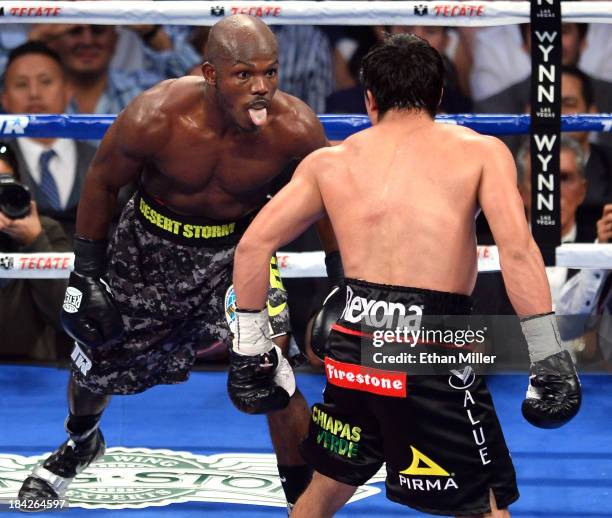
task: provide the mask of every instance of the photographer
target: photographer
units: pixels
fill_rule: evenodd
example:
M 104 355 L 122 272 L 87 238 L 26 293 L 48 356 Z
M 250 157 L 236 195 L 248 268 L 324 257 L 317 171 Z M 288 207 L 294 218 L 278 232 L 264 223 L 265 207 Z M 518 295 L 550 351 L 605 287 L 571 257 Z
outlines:
M 67 356 L 68 340 L 60 329 L 59 315 L 68 279 L 12 279 L 0 276 L 0 360 L 24 360 L 53 361 Z M 15 155 L 6 143 L 0 142 L 0 253 L 71 252 L 71 245 L 62 228 L 56 221 L 38 214 L 36 203 L 30 200 L 29 193 L 19 182 L 20 178 Z

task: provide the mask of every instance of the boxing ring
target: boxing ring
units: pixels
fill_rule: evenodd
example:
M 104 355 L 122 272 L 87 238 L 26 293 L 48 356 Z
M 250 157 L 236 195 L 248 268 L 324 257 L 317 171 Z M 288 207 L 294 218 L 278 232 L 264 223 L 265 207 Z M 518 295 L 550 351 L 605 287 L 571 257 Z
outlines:
M 120 508 L 131 517 L 182 516 L 247 517 L 286 516 L 284 500 L 264 417 L 242 415 L 232 407 L 226 394 L 225 372 L 195 372 L 186 384 L 160 387 L 126 398 L 115 397 L 101 422 L 109 448 L 103 459 L 77 477 L 68 493 L 70 509 L 51 511 L 56 515 L 114 516 Z M 493 376 L 489 383 L 517 472 L 521 499 L 510 507 L 512 516 L 612 517 L 612 440 L 612 376 L 583 375 L 583 405 L 579 416 L 560 430 L 539 430 L 525 423 L 519 411 L 527 380 L 525 375 Z M 530 2 L 374 2 L 348 1 L 230 2 L 152 1 L 48 2 L 0 2 L 0 23 L 54 23 L 211 25 L 224 16 L 241 12 L 261 17 L 270 24 L 365 25 L 371 24 L 484 26 L 530 22 Z M 0 365 L 0 511 L 12 511 L 10 502 L 33 465 L 64 440 L 65 393 L 68 371 L 49 367 Z M 113 121 L 114 115 L 19 115 L 0 115 L 0 138 L 45 137 L 100 139 Z M 0 278 L 67 278 L 72 267 L 73 254 L 0 254 Z M 422 516 L 417 512 L 391 503 L 384 498 L 384 474 L 378 473 L 337 516 Z M 487 135 L 533 134 L 530 115 L 490 115 L 464 114 L 437 116 L 440 123 L 464 125 Z M 553 248 L 555 265 L 577 268 L 612 268 L 612 244 L 566 244 Z M 323 252 L 291 253 L 279 252 L 279 266 L 284 277 L 293 278 L 325 276 Z M 606 24 L 612 16 L 612 2 L 578 2 L 562 5 L 563 21 Z M 319 115 L 330 140 L 339 140 L 370 125 L 366 117 L 355 115 Z M 561 131 L 612 132 L 612 114 L 582 114 L 560 117 Z M 298 385 L 310 403 L 319 400 L 324 381 L 322 374 L 298 373 Z M 499 257 L 495 246 L 478 247 L 479 272 L 499 270 Z

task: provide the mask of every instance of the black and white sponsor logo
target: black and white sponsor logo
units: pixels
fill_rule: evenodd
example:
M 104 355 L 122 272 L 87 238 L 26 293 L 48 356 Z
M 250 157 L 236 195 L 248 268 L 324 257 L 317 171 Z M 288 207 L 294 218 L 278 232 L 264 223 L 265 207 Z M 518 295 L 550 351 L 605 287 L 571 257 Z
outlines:
M 416 329 L 420 328 L 423 309 L 417 305 L 411 305 L 407 307 L 403 304 L 391 302 L 383 300 L 371 300 L 356 295 L 349 285 L 346 290 L 346 306 L 340 318 L 352 323 L 361 323 L 373 327 L 379 328 L 383 327 L 387 328 Z
M 549 171 L 549 164 L 553 157 L 553 147 L 557 139 L 557 135 L 553 134 L 534 134 L 533 137 L 536 144 L 536 156 L 540 166 L 537 175 L 537 189 L 536 205 L 538 212 L 548 211 L 551 214 L 554 210 L 554 172 Z M 554 224 L 554 221 L 551 223 L 542 222 L 541 224 Z
M 463 370 L 455 369 L 451 369 L 451 375 L 448 382 L 451 387 L 457 390 L 463 390 L 468 388 L 474 383 L 475 379 L 475 372 L 471 366 L 466 366 Z
M 0 256 L 0 268 L 7 270 L 13 269 L 14 265 L 14 261 L 13 257 L 9 256 Z
M 223 6 L 215 6 L 211 7 L 210 12 L 211 16 L 215 16 L 220 17 L 225 16 L 225 10 Z
M 418 16 L 426 16 L 428 13 L 428 9 L 427 5 L 423 4 L 419 4 L 419 5 L 414 6 L 414 14 Z
M 0 135 L 23 135 L 30 122 L 28 115 L 0 115 Z
M 457 369 L 452 369 L 448 382 L 453 389 L 463 391 L 463 406 L 472 429 L 472 433 L 475 445 L 476 445 L 482 465 L 486 465 L 490 463 L 489 453 L 483 426 L 479 419 L 474 418 L 473 412 L 476 408 L 476 402 L 469 389 L 475 381 L 476 377 L 474 371 L 471 366 L 466 366 L 463 370 Z
M 71 354 L 71 358 L 77 369 L 79 369 L 84 376 L 86 376 L 92 366 L 92 361 L 88 357 L 82 350 L 77 342 L 75 342 L 75 346 Z
M 210 455 L 199 455 L 188 452 L 157 449 L 114 447 L 108 449 L 102 457 L 77 476 L 67 491 L 66 496 L 70 506 L 89 509 L 139 509 L 191 502 L 207 502 L 285 508 L 286 503 L 277 469 L 277 462 L 274 454 L 248 453 L 222 453 Z M 0 504 L 16 496 L 23 481 L 40 462 L 49 455 L 30 457 L 0 453 Z M 360 500 L 380 493 L 380 488 L 369 484 L 385 481 L 386 473 L 383 467 L 366 485 L 359 487 L 351 500 Z M 181 516 L 180 508 L 174 508 L 176 516 Z
M 82 300 L 82 292 L 74 287 L 68 287 L 66 290 L 65 296 L 63 304 L 63 310 L 69 313 L 75 313 L 79 310 Z

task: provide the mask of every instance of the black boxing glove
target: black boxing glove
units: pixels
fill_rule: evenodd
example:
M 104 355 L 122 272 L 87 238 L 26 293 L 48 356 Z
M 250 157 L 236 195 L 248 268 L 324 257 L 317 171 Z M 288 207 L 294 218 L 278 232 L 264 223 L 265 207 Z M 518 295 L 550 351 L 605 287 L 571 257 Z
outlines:
M 101 278 L 106 270 L 106 241 L 96 241 L 74 237 L 74 250 L 75 254 L 74 269 L 70 276 L 61 313 L 61 321 L 66 333 L 78 342 L 90 346 L 97 346 L 119 336 L 122 331 L 122 322 L 120 313 L 116 307 L 108 286 Z
M 569 352 L 562 349 L 560 337 L 554 313 L 538 315 L 521 320 L 521 325 L 528 347 L 531 361 L 530 380 L 526 397 L 522 405 L 522 412 L 525 419 L 533 425 L 542 428 L 557 428 L 568 422 L 578 413 L 581 403 L 581 388 L 579 379 Z
M 330 292 L 325 299 L 321 308 L 314 314 L 311 335 L 311 346 L 312 350 L 319 359 L 324 360 L 327 353 L 327 343 L 331 330 L 332 325 L 338 320 L 344 309 L 345 302 L 344 277 L 343 265 L 339 251 L 335 251 L 327 254 L 325 258 L 326 269 L 328 278 L 332 287 Z
M 328 350 L 328 341 L 332 327 L 340 317 L 345 308 L 346 298 L 344 286 L 335 286 L 326 298 L 322 306 L 315 314 L 313 320 L 311 336 L 311 347 L 313 352 L 322 360 L 324 360 Z
M 255 312 L 242 311 L 237 309 L 235 315 L 235 333 L 230 354 L 230 363 L 227 386 L 230 399 L 237 409 L 248 414 L 262 414 L 286 408 L 296 388 L 295 380 L 292 369 L 280 350 L 270 338 L 268 313 L 266 309 Z

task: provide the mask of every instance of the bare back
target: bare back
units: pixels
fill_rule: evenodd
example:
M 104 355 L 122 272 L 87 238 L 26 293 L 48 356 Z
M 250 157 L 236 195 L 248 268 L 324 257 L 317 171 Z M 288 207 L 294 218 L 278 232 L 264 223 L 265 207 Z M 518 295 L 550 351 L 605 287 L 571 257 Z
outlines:
M 478 192 L 483 160 L 478 156 L 478 141 L 484 138 L 468 129 L 438 124 L 430 120 L 421 120 L 412 125 L 397 121 L 382 123 L 349 138 L 341 145 L 327 152 L 333 166 L 324 170 L 317 178 L 323 202 L 336 233 L 347 277 L 389 284 L 418 287 L 465 294 L 471 293 L 477 274 L 476 245 L 474 220 L 478 210 Z

